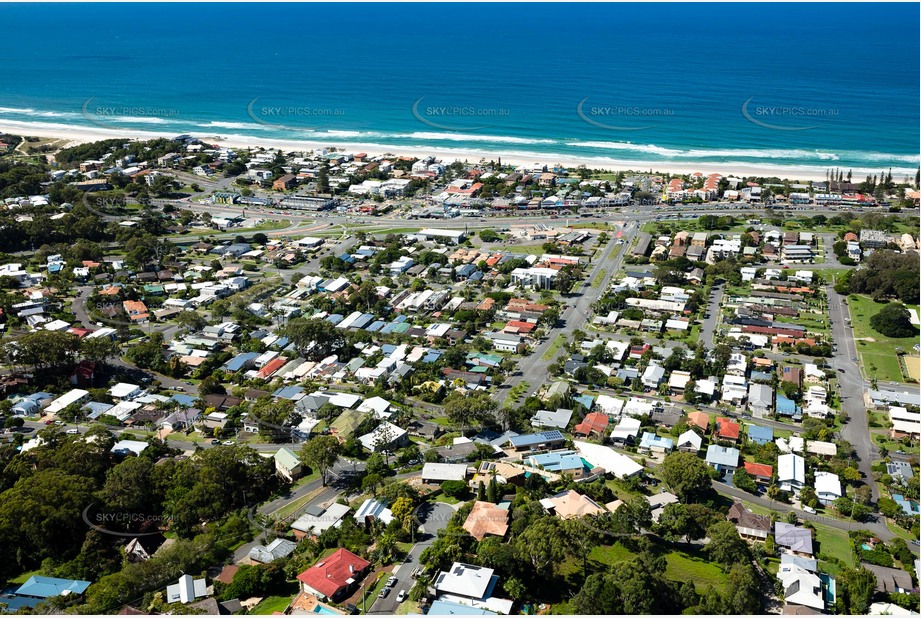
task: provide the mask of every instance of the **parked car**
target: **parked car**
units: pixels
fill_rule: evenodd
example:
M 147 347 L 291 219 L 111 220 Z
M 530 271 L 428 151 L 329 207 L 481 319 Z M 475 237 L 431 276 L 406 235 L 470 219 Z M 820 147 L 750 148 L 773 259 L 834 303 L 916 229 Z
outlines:
M 398 603 L 402 603 L 407 598 L 407 594 L 405 590 L 400 590 L 396 599 Z
M 391 576 L 387 581 L 385 585 L 388 588 L 392 588 L 396 584 L 398 580 L 395 576 Z
M 379 592 L 378 598 L 382 599 L 386 598 L 389 594 L 390 592 L 390 588 L 386 587 L 382 589 L 381 588 L 380 594 Z
M 66 432 L 66 434 L 73 435 L 75 435 L 79 433 L 79 430 L 75 428 L 73 429 L 68 429 Z

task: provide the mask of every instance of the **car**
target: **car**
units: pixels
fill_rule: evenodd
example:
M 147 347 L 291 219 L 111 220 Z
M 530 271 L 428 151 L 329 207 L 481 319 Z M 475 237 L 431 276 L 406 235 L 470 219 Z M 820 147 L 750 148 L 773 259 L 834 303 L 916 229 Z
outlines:
M 840 373 L 845 373 L 845 369 L 841 368 L 839 368 L 838 371 Z
M 390 588 L 394 587 L 398 581 L 397 577 L 393 576 L 392 576 L 390 577 L 389 577 L 385 585 L 385 587 Z
M 421 462 L 417 459 L 413 459 L 408 461 L 408 465 L 412 466 L 413 465 L 417 465 Z
M 220 445 L 221 443 L 221 441 L 217 439 L 212 439 L 211 442 L 212 445 Z
M 912 544 L 917 546 L 921 546 L 921 541 L 915 539 L 911 541 Z
M 383 599 L 387 597 L 388 596 L 390 592 L 390 588 L 386 587 L 382 589 L 381 590 L 378 596 L 379 599 Z
M 814 508 L 807 506 L 803 506 L 803 510 L 808 513 L 812 514 L 816 514 L 816 510 Z
M 73 429 L 68 429 L 66 432 L 66 434 L 70 435 L 74 435 L 79 434 L 79 430 L 75 428 Z
M 407 594 L 405 590 L 400 590 L 397 596 L 397 603 L 402 603 L 407 598 Z
M 46 425 L 50 425 L 54 422 L 50 419 L 49 419 L 45 421 L 44 420 L 44 424 Z

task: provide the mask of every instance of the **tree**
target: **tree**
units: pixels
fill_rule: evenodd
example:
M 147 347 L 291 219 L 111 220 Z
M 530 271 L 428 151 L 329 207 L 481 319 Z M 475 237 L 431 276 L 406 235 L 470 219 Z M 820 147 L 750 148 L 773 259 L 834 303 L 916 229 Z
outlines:
M 853 569 L 844 566 L 837 576 L 838 592 L 837 605 L 844 610 L 838 613 L 844 613 L 858 615 L 867 613 L 877 585 L 876 578 L 873 573 L 861 567 Z
M 870 318 L 870 325 L 874 330 L 888 337 L 896 338 L 917 337 L 918 329 L 911 323 L 909 311 L 900 303 L 889 303 L 875 315 Z
M 466 496 L 468 492 L 467 484 L 463 481 L 448 480 L 441 483 L 441 489 L 444 495 L 450 497 L 460 499 Z
M 202 329 L 206 324 L 205 317 L 195 311 L 181 311 L 175 318 L 176 322 L 188 332 L 195 332 Z
M 674 452 L 666 456 L 661 466 L 662 477 L 665 482 L 680 499 L 685 502 L 692 502 L 702 500 L 711 490 L 711 478 L 706 464 L 693 453 Z
M 761 603 L 760 587 L 753 566 L 749 564 L 740 562 L 732 565 L 728 576 L 727 595 L 725 600 L 727 613 L 735 615 L 748 615 L 760 613 Z
M 109 337 L 95 337 L 80 339 L 80 354 L 86 359 L 95 362 L 105 364 L 108 360 L 119 356 L 121 349 L 120 343 Z
M 335 328 L 333 324 L 323 319 L 306 319 L 298 318 L 289 321 L 281 330 L 284 335 L 288 337 L 295 346 L 300 354 L 309 360 L 317 361 L 334 354 L 339 354 L 342 361 L 342 354 L 346 352 L 347 342 L 341 330 Z
M 472 394 L 467 394 L 456 391 L 450 394 L 443 402 L 444 410 L 447 417 L 453 422 L 461 425 L 462 433 L 471 424 L 484 421 L 492 416 L 498 408 L 497 402 L 488 394 L 480 392 Z
M 378 474 L 367 474 L 362 480 L 361 487 L 363 492 L 370 493 L 376 497 L 379 489 L 383 481 L 382 477 Z
M 486 497 L 486 493 L 484 484 L 481 479 L 478 484 L 477 491 L 477 501 L 485 501 Z
M 602 536 L 594 524 L 594 518 L 590 517 L 574 518 L 563 520 L 563 528 L 566 546 L 571 554 L 582 561 L 583 573 L 588 572 L 588 557 L 592 550 L 602 542 Z
M 305 443 L 300 452 L 301 459 L 313 468 L 320 472 L 323 486 L 327 485 L 327 472 L 334 465 L 338 459 L 341 448 L 339 441 L 333 436 L 318 436 Z
M 739 489 L 753 494 L 757 494 L 757 485 L 751 474 L 742 467 L 736 469 L 733 475 L 733 485 Z
M 499 493 L 498 484 L 495 475 L 491 475 L 487 488 L 487 500 L 492 503 L 498 503 L 499 497 Z
M 734 563 L 748 561 L 748 548 L 746 544 L 740 537 L 735 527 L 731 522 L 724 521 L 712 524 L 706 533 L 710 540 L 707 546 L 707 552 L 712 559 L 725 567 L 729 567 Z
M 536 574 L 543 576 L 552 576 L 557 565 L 564 560 L 566 553 L 565 535 L 562 529 L 562 522 L 558 518 L 550 516 L 544 516 L 530 524 L 515 540 L 515 547 L 522 558 Z

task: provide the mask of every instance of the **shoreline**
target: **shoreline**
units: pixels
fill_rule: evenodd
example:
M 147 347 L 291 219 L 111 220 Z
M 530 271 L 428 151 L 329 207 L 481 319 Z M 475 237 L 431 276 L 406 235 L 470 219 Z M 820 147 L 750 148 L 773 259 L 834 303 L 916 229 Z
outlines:
M 603 157 L 556 155 L 549 153 L 518 153 L 505 154 L 492 151 L 463 148 L 404 146 L 367 143 L 265 138 L 240 135 L 222 136 L 188 133 L 203 141 L 234 149 L 262 148 L 289 151 L 318 150 L 332 148 L 347 152 L 364 152 L 371 156 L 385 155 L 422 157 L 434 156 L 448 162 L 456 160 L 475 162 L 502 159 L 504 164 L 529 165 L 538 164 L 550 166 L 557 164 L 572 168 L 584 165 L 589 168 L 613 172 L 655 173 L 684 175 L 697 173 L 744 177 L 753 176 L 778 178 L 791 181 L 825 181 L 827 168 L 808 166 L 788 166 L 747 163 L 707 163 L 693 164 L 676 161 L 632 161 Z M 16 135 L 68 140 L 66 147 L 118 137 L 142 140 L 176 137 L 177 133 L 131 129 L 109 129 L 52 123 L 20 122 L 1 120 L 0 132 Z M 859 177 L 879 171 L 853 169 L 854 176 Z

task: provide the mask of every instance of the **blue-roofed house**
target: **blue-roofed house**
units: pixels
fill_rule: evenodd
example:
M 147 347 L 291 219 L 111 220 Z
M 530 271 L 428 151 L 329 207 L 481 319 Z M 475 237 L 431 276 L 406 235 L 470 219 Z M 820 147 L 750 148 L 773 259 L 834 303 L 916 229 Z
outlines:
M 775 407 L 776 413 L 781 416 L 786 416 L 797 420 L 802 418 L 802 409 L 792 400 L 780 393 L 777 393 Z
M 708 448 L 706 455 L 706 463 L 715 469 L 719 472 L 728 473 L 732 474 L 738 466 L 740 451 L 732 447 L 726 447 L 714 444 L 711 444 Z
M 455 269 L 455 275 L 458 280 L 465 280 L 474 274 L 477 270 L 476 266 L 472 264 L 465 264 L 460 266 Z
M 484 608 L 467 605 L 446 600 L 437 599 L 433 601 L 426 615 L 438 616 L 459 615 L 474 616 L 497 615 L 497 613 Z
M 919 502 L 905 498 L 902 494 L 893 494 L 892 498 L 907 516 L 917 516 L 921 515 L 921 507 L 919 507 Z
M 638 446 L 638 452 L 659 453 L 667 453 L 673 450 L 674 446 L 674 441 L 670 438 L 663 437 L 651 432 L 644 432 L 641 438 L 640 444 Z
M 94 420 L 101 416 L 114 407 L 113 404 L 98 402 L 89 402 L 83 405 L 83 409 L 87 411 L 87 416 L 90 420 Z
M 579 395 L 581 396 L 574 397 L 574 401 L 580 404 L 587 410 L 591 410 L 594 404 L 595 397 L 588 395 Z
M 344 318 L 344 316 L 340 314 L 332 314 L 326 317 L 326 319 L 329 322 L 335 325 L 341 322 Z
M 543 453 L 530 456 L 527 460 L 529 465 L 540 468 L 547 471 L 559 474 L 565 473 L 575 478 L 581 478 L 587 472 L 586 467 L 579 454 L 575 451 L 555 451 L 557 452 Z
M 37 414 L 45 405 L 49 404 L 56 397 L 50 393 L 44 392 L 39 392 L 27 396 L 14 404 L 11 409 L 12 413 L 17 416 L 29 416 Z
M 195 405 L 198 400 L 197 398 L 191 395 L 178 393 L 171 395 L 170 400 L 178 403 L 183 406 L 191 407 L 191 406 Z
M 516 436 L 509 439 L 510 446 L 516 451 L 531 451 L 548 450 L 561 447 L 565 445 L 565 439 L 563 435 L 560 431 L 554 430 Z
M 290 385 L 275 390 L 272 394 L 273 397 L 294 401 L 300 398 L 300 396 L 304 391 L 303 387 L 295 385 Z
M 759 445 L 763 445 L 774 441 L 774 433 L 773 428 L 751 424 L 747 426 L 748 432 L 749 440 L 754 443 Z
M 92 582 L 81 580 L 64 579 L 40 576 L 32 576 L 14 592 L 17 595 L 31 597 L 38 599 L 44 599 L 56 596 L 75 594 L 83 594 Z
M 249 369 L 253 367 L 256 359 L 261 355 L 256 352 L 245 352 L 237 355 L 225 363 L 224 369 L 228 371 L 235 372 L 242 370 Z

